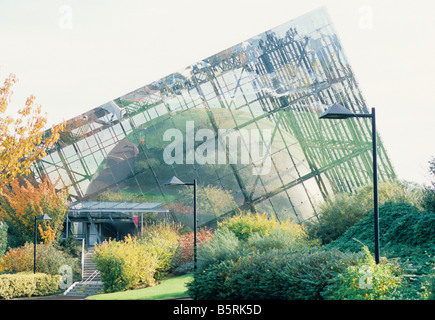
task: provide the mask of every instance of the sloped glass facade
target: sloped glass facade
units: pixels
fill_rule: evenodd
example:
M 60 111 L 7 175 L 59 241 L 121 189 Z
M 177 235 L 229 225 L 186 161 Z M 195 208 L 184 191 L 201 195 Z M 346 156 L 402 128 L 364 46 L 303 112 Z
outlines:
M 199 181 L 199 225 L 210 223 L 241 208 L 265 212 L 280 219 L 292 219 L 299 222 L 316 217 L 316 207 L 331 193 L 354 190 L 358 186 L 372 183 L 372 164 L 371 123 L 367 119 L 319 120 L 318 116 L 336 101 L 355 113 L 368 113 L 366 104 L 333 26 L 325 9 L 321 8 L 259 35 L 76 117 L 67 122 L 67 130 L 56 145 L 44 159 L 35 164 L 33 171 L 38 179 L 47 176 L 54 181 L 58 179 L 65 185 L 69 185 L 73 200 L 81 201 L 108 200 L 115 197 L 117 201 L 149 201 L 167 204 L 177 221 L 188 221 L 184 217 L 190 210 L 192 190 L 187 187 L 171 187 L 163 184 L 174 175 L 184 182 Z M 394 172 L 381 141 L 378 139 L 379 175 L 380 180 L 395 177 Z

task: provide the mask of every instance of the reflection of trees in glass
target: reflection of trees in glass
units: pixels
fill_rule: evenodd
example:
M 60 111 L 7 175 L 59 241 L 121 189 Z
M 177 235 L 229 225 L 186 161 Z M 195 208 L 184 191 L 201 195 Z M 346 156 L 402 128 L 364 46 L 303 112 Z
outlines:
M 145 202 L 148 200 L 142 195 L 137 193 L 133 193 L 122 190 L 118 191 L 107 190 L 95 196 L 97 201 L 119 202 Z
M 201 129 L 210 129 L 216 132 L 216 128 L 221 129 L 236 129 L 236 122 L 239 128 L 249 130 L 260 130 L 269 129 L 274 132 L 271 148 L 274 162 L 268 175 L 260 176 L 263 183 L 267 183 L 270 191 L 282 187 L 282 181 L 278 177 L 277 172 L 286 171 L 292 164 L 288 153 L 290 152 L 298 165 L 307 166 L 302 150 L 296 139 L 282 128 L 278 129 L 275 124 L 266 118 L 257 119 L 256 122 L 252 122 L 252 115 L 246 111 L 222 109 L 192 109 L 181 112 L 167 114 L 144 124 L 134 130 L 128 137 L 129 141 L 135 144 L 139 151 L 136 157 L 134 173 L 140 186 L 144 193 L 157 187 L 157 183 L 161 184 L 175 174 L 184 181 L 192 180 L 196 175 L 200 184 L 214 186 L 233 191 L 233 197 L 237 198 L 236 202 L 239 206 L 250 202 L 258 196 L 258 192 L 264 189 L 258 177 L 253 175 L 252 165 L 239 163 L 242 152 L 250 151 L 240 144 L 233 150 L 237 150 L 238 164 L 218 163 L 200 165 L 196 162 L 192 164 L 185 164 L 187 147 L 183 146 L 183 164 L 166 164 L 163 157 L 163 152 L 170 142 L 163 140 L 164 133 L 170 129 L 178 129 L 186 141 L 186 121 L 193 121 L 195 125 L 195 132 Z M 290 172 L 288 179 L 295 180 L 300 177 Z M 204 141 L 195 141 L 194 145 L 195 151 Z M 164 190 L 165 194 L 172 191 Z M 310 169 L 305 168 L 302 172 Z M 218 150 L 216 149 L 216 160 Z M 245 141 L 248 145 L 250 141 Z M 290 146 L 288 150 L 286 144 Z
M 87 121 L 84 117 L 81 116 L 79 117 L 74 118 L 66 123 L 63 131 L 59 133 L 59 137 L 58 142 L 61 147 L 64 147 L 72 144 L 78 141 L 83 138 L 80 134 L 74 133 L 72 132 L 73 130 L 82 126 L 86 125 Z
M 197 109 L 179 113 L 174 113 L 160 117 L 158 122 L 154 121 L 145 128 L 138 129 L 128 136 L 129 140 L 138 145 L 139 153 L 136 160 L 135 169 L 135 174 L 143 172 L 147 174 L 151 174 L 150 170 L 154 170 L 158 177 L 169 177 L 173 175 L 173 170 L 172 165 L 166 164 L 163 158 L 163 152 L 165 148 L 169 143 L 168 141 L 163 141 L 163 136 L 166 130 L 177 128 L 182 134 L 186 138 L 186 121 L 194 121 L 195 127 L 195 131 L 202 129 L 212 129 L 212 125 L 205 109 Z M 200 180 L 209 182 L 217 179 L 215 171 L 217 167 L 226 174 L 231 173 L 227 165 L 205 165 L 209 170 L 202 168 Z M 231 119 L 231 115 L 229 111 L 224 109 L 212 112 L 216 118 L 220 128 L 230 128 L 234 127 L 234 123 Z M 189 164 L 176 164 L 176 172 L 189 172 L 194 170 L 193 165 Z M 204 143 L 201 141 L 195 141 L 195 148 Z M 185 160 L 186 154 L 186 149 L 183 145 L 183 157 Z M 156 182 L 147 180 L 153 184 Z
M 227 212 L 233 210 L 237 207 L 231 194 L 232 190 L 226 190 L 212 185 L 204 186 L 199 185 L 197 189 L 197 213 L 199 226 L 214 219 Z M 193 227 L 193 189 L 188 187 L 182 187 L 178 192 L 177 200 L 170 204 L 169 203 L 169 208 L 176 217 L 178 221 L 187 226 Z

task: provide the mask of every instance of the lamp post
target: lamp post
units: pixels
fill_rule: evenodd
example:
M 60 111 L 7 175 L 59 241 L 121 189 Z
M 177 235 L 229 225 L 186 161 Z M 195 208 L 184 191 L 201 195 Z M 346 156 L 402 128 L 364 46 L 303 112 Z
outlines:
M 34 231 L 35 231 L 34 248 L 34 259 L 33 272 L 36 273 L 36 252 L 37 234 L 37 220 L 51 220 L 51 218 L 46 214 L 44 214 L 39 217 L 35 216 Z
M 193 183 L 185 183 L 183 182 L 175 176 L 174 176 L 163 185 L 179 186 L 180 185 L 193 186 L 194 188 L 194 270 L 198 269 L 197 268 L 197 181 L 198 180 L 194 179 Z
M 374 221 L 375 243 L 375 258 L 376 264 L 379 264 L 380 257 L 379 250 L 379 219 L 378 196 L 378 184 L 377 161 L 377 152 L 376 129 L 375 112 L 375 108 L 372 109 L 370 114 L 355 114 L 341 105 L 337 103 L 335 103 L 324 113 L 318 119 L 336 119 L 359 118 L 371 118 L 372 122 L 372 132 L 373 166 L 373 182 L 374 204 Z

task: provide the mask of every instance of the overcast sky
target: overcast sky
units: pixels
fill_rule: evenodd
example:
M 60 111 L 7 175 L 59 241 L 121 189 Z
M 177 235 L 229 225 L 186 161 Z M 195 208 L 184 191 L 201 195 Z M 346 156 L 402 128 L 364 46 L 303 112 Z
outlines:
M 26 96 L 34 94 L 48 116 L 49 126 L 71 118 L 183 68 L 321 6 L 326 5 L 369 107 L 376 107 L 378 130 L 400 179 L 428 184 L 430 180 L 427 163 L 435 154 L 435 18 L 435 3 L 428 0 L 297 0 L 176 0 L 154 1 L 73 0 L 55 1 L 16 0 L 12 1 L 0 0 L 0 82 L 13 72 L 20 80 L 15 87 L 10 112 L 24 105 Z

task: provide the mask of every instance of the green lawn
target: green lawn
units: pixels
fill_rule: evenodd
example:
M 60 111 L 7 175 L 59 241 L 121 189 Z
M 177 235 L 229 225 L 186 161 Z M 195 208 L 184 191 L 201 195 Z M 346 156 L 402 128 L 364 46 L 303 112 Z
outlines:
M 178 298 L 187 296 L 187 292 L 186 283 L 187 283 L 194 279 L 192 274 L 187 274 L 181 276 L 169 278 L 163 281 L 157 286 L 134 290 L 112 293 L 90 296 L 86 298 L 89 300 L 157 300 Z

